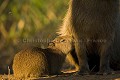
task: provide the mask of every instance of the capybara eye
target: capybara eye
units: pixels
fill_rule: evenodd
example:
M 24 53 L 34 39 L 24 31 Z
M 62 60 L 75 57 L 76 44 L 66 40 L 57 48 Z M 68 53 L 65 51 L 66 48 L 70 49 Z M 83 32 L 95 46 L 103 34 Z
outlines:
M 67 42 L 65 41 L 67 40 L 63 39 L 59 42 Z

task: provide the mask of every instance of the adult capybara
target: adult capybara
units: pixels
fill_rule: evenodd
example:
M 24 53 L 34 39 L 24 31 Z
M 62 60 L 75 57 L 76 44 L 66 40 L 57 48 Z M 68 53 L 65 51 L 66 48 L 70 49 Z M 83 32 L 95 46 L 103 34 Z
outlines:
M 79 70 L 78 74 L 85 74 L 90 72 L 88 63 L 88 59 L 91 58 L 98 56 L 99 58 L 99 73 L 101 74 L 106 73 L 110 73 L 111 71 L 109 64 L 110 60 L 111 54 L 115 56 L 120 53 L 120 51 L 115 51 L 119 49 L 114 49 L 117 47 L 114 47 L 116 39 L 119 37 L 117 33 L 116 33 L 119 28 L 117 27 L 119 27 L 118 23 L 119 23 L 118 19 L 119 11 L 119 0 L 70 0 L 69 7 L 62 26 L 60 27 L 60 31 L 57 33 L 61 36 L 67 36 L 65 35 L 71 36 L 74 38 L 75 42 L 75 50 L 78 58 L 79 64 Z M 94 56 L 91 56 L 92 55 Z
M 110 54 L 110 63 L 109 61 L 110 65 L 110 68 L 116 71 L 119 70 L 120 70 L 120 52 L 119 54 L 120 49 L 120 45 L 119 41 L 116 40 L 116 41 L 114 42 L 119 44 L 114 44 L 115 47 L 113 48 L 116 48 L 112 50 L 114 50 L 112 54 Z M 91 54 L 93 53 L 87 55 L 88 58 L 89 56 L 88 60 L 89 68 L 91 72 L 92 73 L 97 72 L 99 69 L 99 62 L 100 60 L 99 55 L 95 54 Z M 68 50 L 70 51 L 68 55 L 67 53 L 67 59 L 70 63 L 71 64 L 75 66 L 76 70 L 80 69 L 79 68 L 78 65 L 79 65 L 77 56 L 75 55 L 76 53 L 74 49 L 76 48 L 72 47 L 74 48 L 72 50 Z M 74 41 L 73 44 L 69 43 L 68 41 L 67 44 L 71 44 L 73 47 L 74 45 Z M 68 49 L 70 49 L 69 46 L 68 47 L 67 45 Z M 94 47 L 93 50 L 94 52 Z M 119 40 L 119 38 L 117 39 Z M 117 54 L 114 54 L 115 53 Z
M 36 78 L 40 76 L 49 75 L 54 75 L 61 74 L 61 68 L 63 64 L 65 61 L 66 55 L 71 51 L 68 51 L 73 49 L 72 43 L 69 41 L 72 41 L 70 37 L 69 39 L 69 36 L 61 36 L 63 37 L 58 37 L 54 39 L 54 40 L 50 42 L 48 47 L 46 49 L 42 49 L 37 47 L 30 47 L 23 50 L 22 50 L 15 55 L 13 62 L 13 72 L 15 77 L 20 78 L 34 77 Z M 69 42 L 70 44 L 66 43 Z

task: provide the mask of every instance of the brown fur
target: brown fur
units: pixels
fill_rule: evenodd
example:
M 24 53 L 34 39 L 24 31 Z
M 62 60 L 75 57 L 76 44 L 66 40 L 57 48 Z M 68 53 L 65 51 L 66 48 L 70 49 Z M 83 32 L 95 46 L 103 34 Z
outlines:
M 21 51 L 16 54 L 14 58 L 13 65 L 13 69 L 14 75 L 15 77 L 22 78 L 27 77 L 25 78 L 30 77 L 38 77 L 42 75 L 48 74 L 49 73 L 48 70 L 48 65 L 47 60 L 45 55 L 42 51 L 38 50 L 40 49 L 36 47 L 32 48 L 29 48 Z
M 19 78 L 36 77 L 37 77 L 45 75 L 56 75 L 61 73 L 61 70 L 60 72 L 63 63 L 65 62 L 66 55 L 71 51 L 68 51 L 73 49 L 72 45 L 71 40 L 72 42 L 71 38 L 63 36 L 62 37 L 58 37 L 53 40 L 53 41 L 49 43 L 49 45 L 47 49 L 43 49 L 36 47 L 32 47 L 22 50 L 15 55 L 13 63 L 13 68 L 14 76 Z M 67 43 L 69 42 L 70 44 Z
M 66 61 L 68 61 L 70 65 L 75 66 L 75 71 L 78 71 L 79 69 L 78 59 L 75 52 L 70 52 L 66 57 Z
M 74 39 L 73 41 L 72 37 L 68 36 L 61 36 L 53 40 L 54 43 L 59 43 L 61 44 L 55 45 L 60 48 L 57 49 L 62 50 L 64 49 L 64 52 L 62 53 L 68 53 L 66 57 L 66 61 L 68 61 L 70 65 L 76 66 L 75 67 L 76 71 L 80 70 L 79 69 L 78 61 L 77 58 L 76 54 L 74 50 Z M 65 40 L 65 42 L 63 43 L 61 43 L 63 41 Z M 75 58 L 75 59 L 74 60 L 74 58 Z
M 116 41 L 114 42 L 119 44 L 113 46 L 115 46 L 115 51 L 113 51 L 117 54 L 115 55 L 116 54 L 111 54 L 110 59 L 110 67 L 114 70 L 120 70 L 120 53 L 117 51 L 120 51 L 119 49 L 120 47 L 120 43 Z M 94 54 L 93 55 L 91 54 L 89 55 L 87 56 L 89 56 L 88 61 L 89 67 L 92 72 L 95 72 L 99 70 L 99 56 L 98 56 Z M 76 54 L 74 48 L 74 47 L 72 48 L 74 49 L 70 48 L 73 50 L 68 50 L 71 51 L 68 55 L 67 53 L 67 59 L 71 65 L 74 65 L 76 69 L 76 71 L 79 70 L 79 64 L 78 66 L 79 62 L 78 64 L 78 59 L 76 55 L 74 54 Z M 69 43 L 69 42 L 66 44 L 71 44 L 73 46 L 74 46 L 74 45 L 74 44 Z M 68 47 L 70 46 L 66 46 L 69 48 L 67 49 L 71 49 Z
M 119 0 L 70 0 L 69 7 L 67 14 L 64 20 L 63 24 L 60 28 L 60 31 L 57 33 L 61 36 L 67 36 L 65 35 L 71 36 L 74 38 L 75 42 L 75 50 L 79 61 L 79 65 L 80 71 L 79 69 L 79 74 L 84 73 L 89 73 L 89 66 L 88 64 L 89 58 L 92 59 L 94 55 L 95 57 L 98 56 L 100 57 L 99 66 L 100 69 L 99 70 L 100 73 L 108 73 L 110 72 L 110 68 L 109 63 L 111 55 L 113 55 L 115 56 L 120 53 L 120 51 L 113 46 L 116 40 L 119 41 L 117 38 L 119 37 L 116 30 L 118 30 L 119 25 L 116 23 L 120 22 L 118 21 L 117 20 L 119 13 Z M 103 40 L 103 42 L 99 42 L 99 40 Z M 117 53 L 115 53 L 116 51 L 114 50 L 117 50 Z M 117 37 L 116 35 L 117 33 Z

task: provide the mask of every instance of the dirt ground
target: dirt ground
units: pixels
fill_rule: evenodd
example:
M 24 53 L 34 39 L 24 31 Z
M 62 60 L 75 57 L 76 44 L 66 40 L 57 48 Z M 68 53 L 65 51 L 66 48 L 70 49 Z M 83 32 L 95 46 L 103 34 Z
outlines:
M 24 80 L 120 80 L 120 70 L 119 72 L 115 72 L 115 74 L 105 75 L 94 75 L 96 74 L 92 75 L 78 75 L 68 74 L 56 76 L 57 75 L 53 76 L 46 77 L 42 77 L 35 79 L 29 79 L 31 78 L 27 79 L 21 79 Z M 14 75 L 0 75 L 0 80 L 18 80 L 20 79 L 16 79 L 12 76 Z

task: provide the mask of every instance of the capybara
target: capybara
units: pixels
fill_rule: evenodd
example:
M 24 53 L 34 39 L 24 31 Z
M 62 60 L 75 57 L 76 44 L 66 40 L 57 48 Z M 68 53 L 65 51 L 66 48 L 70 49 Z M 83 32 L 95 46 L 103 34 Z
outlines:
M 65 51 L 63 53 L 69 53 L 66 55 L 66 61 L 68 61 L 70 65 L 72 65 L 75 66 L 75 71 L 78 71 L 79 69 L 78 59 L 77 59 L 77 56 L 75 52 L 74 41 L 73 38 L 71 36 L 61 36 L 57 38 L 52 41 L 53 43 L 60 43 L 59 45 L 59 48 L 58 49 L 63 50 L 63 47 Z M 64 41 L 64 43 L 63 44 L 59 42 L 61 42 Z M 56 45 L 58 47 L 58 45 Z M 70 51 L 68 52 L 68 51 Z M 62 45 L 63 45 L 63 46 Z M 67 52 L 66 52 L 67 51 Z
M 69 42 L 72 41 L 70 37 L 69 39 L 69 36 L 61 36 L 63 37 L 58 37 L 56 38 L 52 41 L 51 41 L 46 49 L 42 49 L 37 47 L 30 47 L 23 50 L 22 50 L 15 55 L 13 62 L 13 72 L 15 77 L 20 78 L 35 77 L 35 78 L 38 77 L 48 75 L 56 75 L 61 74 L 61 68 L 63 64 L 65 61 L 66 55 L 74 48 L 72 47 L 74 46 L 70 45 L 74 43 Z M 69 45 L 68 42 L 70 43 Z
M 110 66 L 110 60 L 111 54 L 115 56 L 118 56 L 115 54 L 120 54 L 120 51 L 118 50 L 120 47 L 117 50 L 116 47 L 113 45 L 117 45 L 116 40 L 116 38 L 119 42 L 118 38 L 120 37 L 117 33 L 118 30 L 120 26 L 118 24 L 120 21 L 118 21 L 119 9 L 119 0 L 70 0 L 69 4 L 69 8 L 65 17 L 63 24 L 60 28 L 58 32 L 59 36 L 65 36 L 67 35 L 73 37 L 75 41 L 75 52 L 76 52 L 79 63 L 79 69 L 78 74 L 85 74 L 90 72 L 89 66 L 88 64 L 89 58 L 93 58 L 93 56 L 95 56 L 94 58 L 96 59 L 96 56 L 100 57 L 99 58 L 99 74 L 103 74 L 103 73 L 107 74 L 111 72 Z M 96 61 L 94 60 L 93 64 Z
M 110 68 L 116 71 L 119 70 L 120 70 L 120 55 L 119 50 L 120 52 L 119 47 L 120 49 L 120 45 L 119 41 L 117 41 L 116 39 L 115 43 L 119 43 L 113 46 L 115 46 L 114 52 L 117 54 L 113 55 L 115 54 L 110 54 Z M 86 55 L 90 58 L 88 58 L 88 62 L 91 73 L 97 72 L 99 69 L 99 60 L 100 60 L 99 56 L 94 54 Z M 70 63 L 71 64 L 75 66 L 76 67 L 76 71 L 80 68 L 78 67 L 79 65 L 77 56 L 74 54 L 76 54 L 74 48 L 75 50 L 74 46 L 73 49 L 72 50 L 68 50 L 70 51 L 68 55 L 67 53 L 67 59 Z M 73 47 L 74 45 L 74 41 L 73 44 L 69 43 L 69 42 L 66 44 L 71 44 Z M 68 49 L 70 49 L 69 46 L 68 47 L 67 45 Z M 119 38 L 117 39 L 119 40 Z M 94 51 L 94 48 L 93 49 Z
M 75 67 L 74 71 L 78 71 L 79 69 L 79 64 L 77 56 L 75 52 L 75 51 L 74 47 L 71 52 L 70 51 L 68 55 L 67 53 L 66 60 L 70 65 L 71 65 Z M 69 43 L 68 42 L 68 44 L 69 44 Z M 68 47 L 69 47 L 69 46 L 68 45 Z

